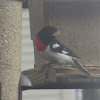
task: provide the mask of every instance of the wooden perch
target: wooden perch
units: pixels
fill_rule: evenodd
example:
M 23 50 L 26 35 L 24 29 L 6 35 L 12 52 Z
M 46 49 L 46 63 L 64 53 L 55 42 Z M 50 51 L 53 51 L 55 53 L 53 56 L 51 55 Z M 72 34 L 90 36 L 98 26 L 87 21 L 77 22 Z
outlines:
M 77 69 L 72 67 L 63 67 L 59 66 L 55 68 L 53 68 L 49 65 L 46 65 L 41 68 L 43 69 L 32 69 L 22 72 L 24 74 L 30 78 L 32 82 L 32 85 L 34 86 L 30 87 L 21 87 L 24 89 L 22 90 L 27 89 L 69 89 L 84 88 L 100 88 L 100 67 L 91 67 L 93 66 L 85 67 L 85 69 L 94 77 L 95 81 L 92 81 L 88 78 L 81 72 Z

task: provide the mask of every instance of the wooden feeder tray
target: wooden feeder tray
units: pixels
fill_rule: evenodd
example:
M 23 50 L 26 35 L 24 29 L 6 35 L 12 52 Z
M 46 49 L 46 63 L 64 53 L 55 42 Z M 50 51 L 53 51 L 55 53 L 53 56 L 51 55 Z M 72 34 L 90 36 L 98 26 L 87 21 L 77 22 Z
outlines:
M 77 69 L 73 67 L 65 67 L 59 66 L 55 68 L 53 68 L 50 66 L 45 66 L 41 69 L 37 68 L 28 70 L 23 72 L 23 74 L 24 74 L 30 78 L 32 82 L 32 87 L 22 87 L 23 91 L 25 89 L 83 89 L 96 88 L 100 88 L 100 67 L 98 66 L 84 66 L 87 71 L 93 76 L 94 80 L 95 81 L 93 81 L 86 76 L 80 71 Z

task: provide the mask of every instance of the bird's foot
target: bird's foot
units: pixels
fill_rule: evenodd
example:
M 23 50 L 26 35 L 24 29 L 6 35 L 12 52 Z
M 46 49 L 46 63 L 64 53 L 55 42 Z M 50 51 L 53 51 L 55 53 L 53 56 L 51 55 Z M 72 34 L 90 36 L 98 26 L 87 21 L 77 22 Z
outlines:
M 57 65 L 50 63 L 46 63 L 48 64 L 43 65 L 41 69 L 45 68 L 46 67 L 51 67 L 55 69 Z

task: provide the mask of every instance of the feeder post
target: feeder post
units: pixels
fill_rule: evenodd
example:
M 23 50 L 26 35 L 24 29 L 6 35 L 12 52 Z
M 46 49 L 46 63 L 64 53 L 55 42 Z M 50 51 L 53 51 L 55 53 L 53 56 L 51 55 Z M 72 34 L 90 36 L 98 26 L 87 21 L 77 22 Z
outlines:
M 32 41 L 33 39 L 33 45 L 34 43 L 35 37 L 38 32 L 43 28 L 45 19 L 44 16 L 45 18 L 44 11 L 44 0 L 28 0 L 29 10 L 30 19 L 30 23 L 31 37 Z M 34 49 L 35 63 L 35 67 L 38 67 L 36 66 L 41 67 L 44 63 L 44 59 L 43 61 L 42 57 L 40 57 L 34 45 Z
M 21 72 L 21 41 L 22 25 L 22 5 L 21 1 L 17 0 L 0 0 L 0 86 L 1 92 L 0 96 L 1 96 L 0 100 L 18 100 L 18 88 Z

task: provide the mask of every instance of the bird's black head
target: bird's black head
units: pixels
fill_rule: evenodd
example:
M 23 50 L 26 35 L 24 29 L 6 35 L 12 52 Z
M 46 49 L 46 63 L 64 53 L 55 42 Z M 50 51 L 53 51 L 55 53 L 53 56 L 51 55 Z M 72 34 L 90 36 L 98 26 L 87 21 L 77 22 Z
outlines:
M 58 36 L 59 32 L 56 27 L 51 26 L 48 26 L 44 27 L 44 28 L 39 31 L 41 32 L 38 32 L 38 36 L 41 41 L 46 44 L 50 44 L 48 43 L 52 42 L 53 38 L 54 40 L 57 34 Z

